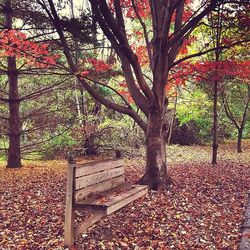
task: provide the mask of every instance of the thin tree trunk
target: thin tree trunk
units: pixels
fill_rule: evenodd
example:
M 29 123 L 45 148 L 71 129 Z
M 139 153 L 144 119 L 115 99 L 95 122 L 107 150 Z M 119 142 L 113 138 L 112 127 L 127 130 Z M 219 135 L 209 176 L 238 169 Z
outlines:
M 213 134 L 212 153 L 212 165 L 218 164 L 217 163 L 218 141 L 218 93 L 219 81 L 215 78 L 213 85 Z M 221 11 L 220 6 L 217 11 L 217 16 L 216 27 L 217 25 L 216 32 L 216 42 L 215 40 L 216 46 L 215 57 L 215 61 L 219 63 L 220 59 L 221 52 L 219 48 L 220 45 L 222 24 L 221 21 Z M 215 73 L 215 77 L 217 78 L 219 74 L 218 66 L 216 66 Z
M 238 129 L 238 133 L 237 144 L 237 151 L 238 153 L 242 153 L 242 142 L 243 130 L 242 129 Z
M 82 118 L 82 114 L 81 110 L 80 103 L 78 95 L 78 85 L 79 87 L 78 79 L 75 79 L 75 91 L 74 89 L 75 95 L 76 105 L 78 117 L 80 126 L 82 126 L 83 122 Z
M 18 81 L 18 73 L 16 65 L 16 57 L 8 57 L 7 60 L 8 73 L 9 93 L 9 144 L 8 153 L 7 168 L 16 168 L 21 167 L 21 160 L 20 139 L 20 124 L 21 126 L 19 111 L 20 102 L 19 104 Z M 5 6 L 4 11 L 4 29 L 12 29 L 12 15 L 11 0 L 5 0 L 4 2 Z
M 85 116 L 87 113 L 87 106 L 86 108 L 87 102 L 85 105 L 85 96 L 83 88 L 81 88 L 80 91 L 80 95 L 81 99 L 80 97 L 81 114 L 83 118 L 83 126 L 87 125 L 86 124 Z
M 176 111 L 177 105 L 178 96 L 176 92 L 176 96 L 174 106 L 173 114 L 169 128 L 168 142 L 166 143 L 169 145 L 171 144 L 171 140 L 173 131 L 173 127 L 176 115 Z
M 218 142 L 218 109 L 217 111 L 218 105 L 218 82 L 216 81 L 214 82 L 213 99 L 213 135 L 212 152 L 212 165 L 217 164 L 217 160 Z
M 6 162 L 8 158 L 8 148 L 6 144 L 6 140 L 4 136 L 3 141 L 4 148 L 5 156 Z
M 83 119 L 81 109 L 80 102 L 78 94 L 78 90 L 79 82 L 77 78 L 76 78 L 74 83 L 75 85 L 75 89 L 74 91 L 76 103 L 77 112 L 79 121 L 79 125 L 82 126 L 83 124 Z M 74 57 L 76 64 L 78 64 L 79 56 L 79 47 L 77 39 L 73 38 L 73 42 L 74 50 L 75 52 Z M 70 3 L 70 10 L 71 18 L 75 18 L 74 9 L 74 0 L 71 0 Z

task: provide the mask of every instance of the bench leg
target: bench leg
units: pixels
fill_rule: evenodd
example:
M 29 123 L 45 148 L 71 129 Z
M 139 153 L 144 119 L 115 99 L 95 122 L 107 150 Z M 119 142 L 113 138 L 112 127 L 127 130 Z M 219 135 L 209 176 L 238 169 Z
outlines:
M 88 228 L 93 224 L 103 217 L 104 216 L 106 215 L 104 211 L 97 211 L 93 213 L 81 223 L 78 225 L 75 231 L 75 232 L 74 236 L 76 237 Z
M 67 210 L 66 208 L 65 219 L 64 237 L 64 246 L 70 248 L 74 243 L 74 226 L 75 212 L 73 207 L 71 206 L 69 206 Z
M 65 218 L 64 237 L 64 241 L 65 247 L 71 247 L 74 243 L 74 226 L 75 210 L 73 204 L 73 199 L 74 199 L 73 195 L 74 171 L 74 167 L 69 164 L 68 167 L 67 174 L 66 193 L 66 203 Z

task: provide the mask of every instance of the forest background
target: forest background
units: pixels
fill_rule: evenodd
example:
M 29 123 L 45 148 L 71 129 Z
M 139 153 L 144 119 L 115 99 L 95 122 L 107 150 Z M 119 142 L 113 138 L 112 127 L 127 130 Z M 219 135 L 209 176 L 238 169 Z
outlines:
M 153 191 L 113 215 L 107 217 L 79 237 L 73 248 L 104 249 L 191 249 L 237 249 L 241 239 L 250 235 L 243 230 L 245 208 L 248 201 L 249 185 L 250 89 L 249 38 L 250 16 L 249 2 L 241 0 L 228 1 L 152 0 L 148 1 L 132 0 L 93 0 L 85 1 L 63 0 L 52 1 L 36 0 L 0 0 L 0 194 L 0 249 L 63 249 L 63 231 L 65 204 L 66 166 L 65 158 L 80 158 L 84 161 L 117 157 L 125 157 L 125 181 L 146 183 L 158 192 Z M 82 220 L 84 216 L 80 215 L 75 219 Z M 166 188 L 161 188 L 163 184 L 168 184 Z
M 1 158 L 7 160 L 7 167 L 21 167 L 21 159 L 53 159 L 71 154 L 76 156 L 115 152 L 130 157 L 144 154 L 144 148 L 146 144 L 146 153 L 147 169 L 157 161 L 155 156 L 149 157 L 148 150 L 156 156 L 161 150 L 161 145 L 172 143 L 184 145 L 212 143 L 213 152 L 212 163 L 217 163 L 218 142 L 237 138 L 236 152 L 242 152 L 242 138 L 249 138 L 250 125 L 249 118 L 250 89 L 249 84 L 249 6 L 245 1 L 218 3 L 214 1 L 207 3 L 189 1 L 177 3 L 170 14 L 168 33 L 169 51 L 165 51 L 157 45 L 167 42 L 157 37 L 158 31 L 149 29 L 153 22 L 147 2 L 110 1 L 110 15 L 114 14 L 121 29 L 117 31 L 101 11 L 102 3 L 83 1 L 82 5 L 73 1 L 50 1 L 46 4 L 42 1 L 36 1 L 31 5 L 25 0 L 20 2 L 10 1 L 2 1 L 2 30 L 0 35 L 1 63 L 0 100 L 1 104 L 0 127 L 1 142 L 0 146 Z M 129 52 L 117 50 L 114 42 L 105 30 L 108 26 L 114 36 Z M 161 173 L 165 167 L 164 153 L 157 171 Z M 103 28 L 98 14 L 102 14 L 107 26 Z M 167 58 L 169 62 L 161 69 L 159 65 Z M 160 146 L 153 143 L 155 137 L 161 139 Z M 162 58 L 157 58 L 157 50 L 162 51 Z M 164 71 L 161 81 L 155 76 Z M 123 11 L 123 17 L 119 15 L 119 9 Z M 160 135 L 154 134 L 156 130 L 161 131 Z M 123 34 L 126 40 L 119 40 Z M 98 10 L 92 6 L 98 6 Z

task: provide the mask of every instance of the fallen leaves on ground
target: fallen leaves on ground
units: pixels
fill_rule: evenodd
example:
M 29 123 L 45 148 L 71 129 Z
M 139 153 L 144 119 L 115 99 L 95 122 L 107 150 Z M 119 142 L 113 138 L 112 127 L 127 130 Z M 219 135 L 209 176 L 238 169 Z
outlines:
M 106 217 L 94 225 L 77 239 L 74 249 L 186 249 L 237 249 L 240 237 L 240 230 L 243 222 L 244 208 L 247 201 L 247 194 L 250 188 L 250 166 L 247 162 L 240 163 L 225 160 L 213 168 L 209 163 L 188 163 L 176 165 L 172 164 L 169 170 L 173 183 L 170 189 L 150 193 L 111 215 Z M 4 169 L 3 163 L 0 168 L 0 249 L 20 249 L 25 250 L 32 249 L 63 249 L 63 235 L 65 200 L 65 188 L 66 178 L 65 171 L 67 163 L 63 161 L 52 161 L 48 162 L 27 162 L 24 167 L 19 170 Z M 142 163 L 127 162 L 126 175 L 128 180 L 136 181 L 143 172 Z
M 64 203 L 65 189 L 65 170 L 66 162 L 58 161 L 53 161 L 42 166 L 30 164 L 20 169 L 5 169 L 1 168 L 0 193 L 1 191 L 0 206 L 0 249 L 24 249 L 55 249 L 63 244 L 63 216 L 65 207 Z
M 170 173 L 175 184 L 168 190 L 157 192 L 152 192 L 145 197 L 134 202 L 115 214 L 107 217 L 90 229 L 84 237 L 78 240 L 77 245 L 81 249 L 174 249 L 237 249 L 240 237 L 240 229 L 243 221 L 244 209 L 247 199 L 247 192 L 250 187 L 250 168 L 246 165 L 237 165 L 230 163 L 225 163 L 215 168 L 208 165 L 186 165 L 171 167 Z

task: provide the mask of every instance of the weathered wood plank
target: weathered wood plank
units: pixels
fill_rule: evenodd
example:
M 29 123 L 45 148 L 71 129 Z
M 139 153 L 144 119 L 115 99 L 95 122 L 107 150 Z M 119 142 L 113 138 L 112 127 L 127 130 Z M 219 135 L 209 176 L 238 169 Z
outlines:
M 108 207 L 120 201 L 121 200 L 125 199 L 130 196 L 138 192 L 147 188 L 147 186 L 145 185 L 133 185 L 132 188 L 126 191 L 121 193 L 121 194 L 116 197 L 116 196 L 109 201 L 103 203 L 104 205 Z
M 124 174 L 124 168 L 123 166 L 117 168 L 105 170 L 106 171 L 96 173 L 91 175 L 81 177 L 76 179 L 75 182 L 75 190 L 77 190 L 81 189 L 85 187 L 91 186 L 91 185 L 99 183 L 112 178 L 120 176 Z
M 65 216 L 64 235 L 64 243 L 65 247 L 70 247 L 73 245 L 74 241 L 74 216 L 75 213 L 73 205 L 73 193 L 74 171 L 74 167 L 70 166 L 72 165 L 70 163 L 68 166 L 67 176 L 66 193 L 66 203 Z
M 86 163 L 84 164 L 70 164 L 68 169 L 67 180 L 66 200 L 65 223 L 65 247 L 71 247 L 74 242 L 74 235 L 76 238 L 79 234 L 104 216 L 112 213 L 128 204 L 138 198 L 149 192 L 147 186 L 142 186 L 138 185 L 129 190 L 127 189 L 132 187 L 128 185 L 125 192 L 124 186 L 114 189 L 116 190 L 111 189 L 124 183 L 124 174 L 123 159 L 116 159 L 114 160 L 110 160 Z M 80 209 L 82 208 L 93 211 L 93 213 L 90 217 L 86 219 L 74 230 L 74 221 L 75 209 Z M 87 199 L 83 199 L 91 193 L 95 194 Z M 103 198 L 96 198 L 98 197 L 102 197 L 103 194 Z M 105 190 L 106 192 L 102 194 Z
M 124 165 L 124 160 L 122 159 L 114 159 L 116 160 L 111 160 L 99 161 L 84 163 L 85 164 L 74 165 L 76 169 L 75 170 L 75 177 L 77 178 L 83 176 L 93 174 L 102 171 L 114 168 L 119 167 Z
M 131 189 L 137 192 L 131 192 L 130 194 L 130 195 L 126 197 L 121 199 L 122 200 L 116 200 L 115 204 L 110 202 L 108 205 L 109 205 L 107 208 L 107 215 L 108 215 L 114 212 L 130 203 L 139 198 L 148 193 L 148 187 L 146 186 L 142 187 L 138 187 Z
M 120 194 L 116 195 L 114 193 L 110 193 L 107 195 L 104 194 L 103 197 L 106 201 L 103 201 L 102 198 L 90 199 L 83 200 L 78 203 L 80 205 L 93 206 L 105 208 L 105 206 L 108 210 L 110 214 L 114 209 L 114 212 L 117 204 L 118 209 L 123 206 L 124 206 L 130 202 L 132 202 L 130 198 L 133 197 L 132 200 L 137 198 L 147 193 L 148 191 L 148 187 L 144 185 L 134 185 L 133 188 Z M 120 205 L 120 202 L 124 202 L 122 203 Z M 108 208 L 112 207 L 112 209 Z
M 76 237 L 83 232 L 93 224 L 99 220 L 104 216 L 106 215 L 105 211 L 98 211 L 92 214 L 77 226 L 76 231 L 75 229 L 74 237 Z
M 120 185 L 120 184 L 124 183 L 125 180 L 124 175 L 123 175 L 110 179 L 107 180 L 97 184 L 75 191 L 75 201 L 76 203 L 85 198 L 93 193 L 94 194 L 104 191 L 105 191 Z

